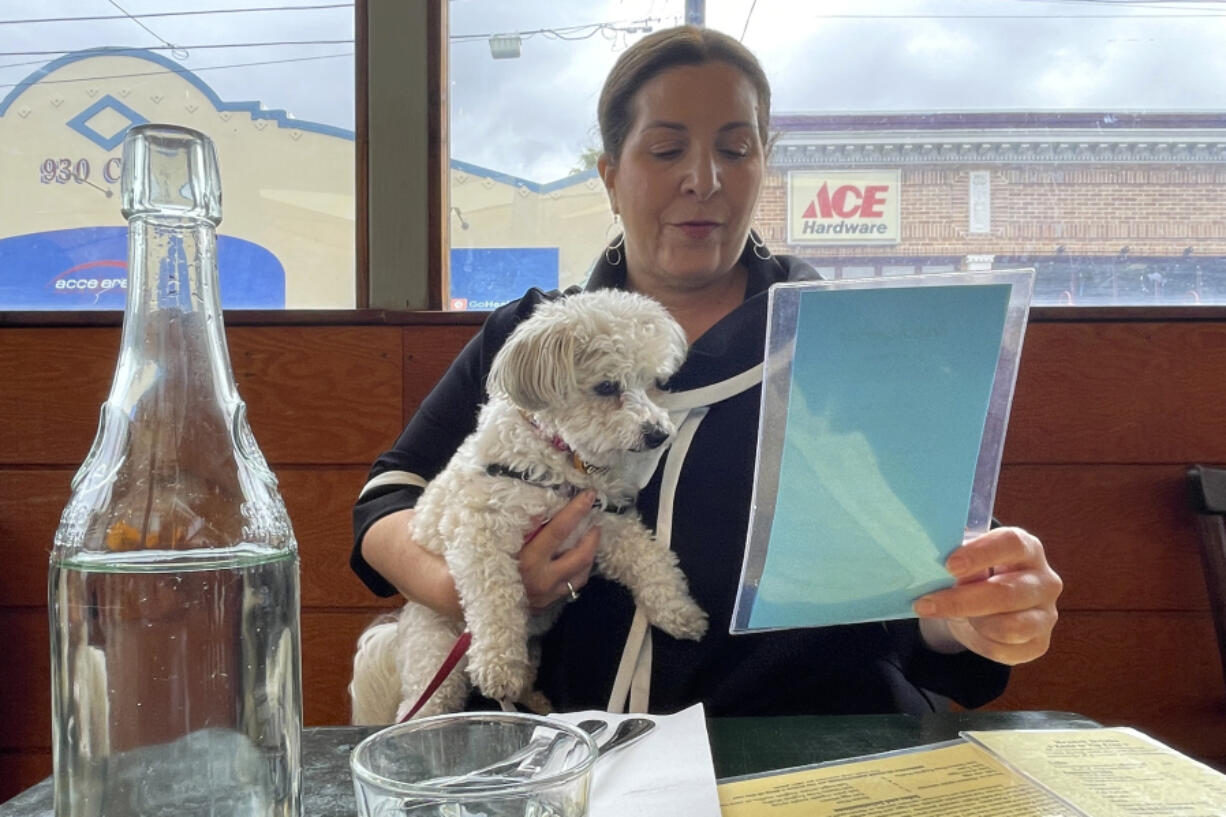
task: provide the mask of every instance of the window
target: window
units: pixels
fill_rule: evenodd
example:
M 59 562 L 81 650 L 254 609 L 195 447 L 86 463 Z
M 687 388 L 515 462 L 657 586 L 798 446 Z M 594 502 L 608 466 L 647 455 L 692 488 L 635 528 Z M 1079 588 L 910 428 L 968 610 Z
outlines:
M 154 0 L 8 0 L 0 24 L 0 166 L 0 309 L 122 309 L 126 282 L 126 228 L 118 207 L 122 135 L 135 123 L 156 122 L 189 126 L 210 135 L 217 147 L 222 174 L 223 215 L 218 244 L 223 305 L 229 308 L 352 308 L 355 304 L 354 233 L 354 8 L 351 2 L 252 0 L 182 0 L 170 8 Z
M 840 277 L 1033 266 L 1037 272 L 1036 305 L 1169 305 L 1226 303 L 1226 88 L 1208 79 L 1221 75 L 1219 40 L 1226 32 L 1226 8 L 1214 2 L 1157 3 L 1126 0 L 830 0 L 622 0 L 618 2 L 514 4 L 485 0 L 449 2 L 450 194 L 451 308 L 484 308 L 518 296 L 528 285 L 563 286 L 579 282 L 605 241 L 611 218 L 603 189 L 591 168 L 600 149 L 594 114 L 600 85 L 620 50 L 646 32 L 695 18 L 739 38 L 759 56 L 772 82 L 775 144 L 756 222 L 773 251 L 799 255 Z

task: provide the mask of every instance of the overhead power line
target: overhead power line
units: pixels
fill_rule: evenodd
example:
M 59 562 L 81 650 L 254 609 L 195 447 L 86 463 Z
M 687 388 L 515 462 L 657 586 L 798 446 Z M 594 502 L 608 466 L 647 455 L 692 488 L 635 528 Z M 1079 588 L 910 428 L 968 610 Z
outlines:
M 565 40 L 579 40 L 588 39 L 597 33 L 604 32 L 615 34 L 620 33 L 628 33 L 651 32 L 651 24 L 665 21 L 665 18 L 654 17 L 630 21 L 611 21 L 560 27 L 486 33 L 454 34 L 449 35 L 450 42 L 487 41 L 492 37 L 513 34 L 523 39 L 527 39 L 535 35 L 541 35 L 549 38 Z
M 355 41 L 351 38 L 346 39 L 256 42 L 199 44 L 195 45 L 156 46 L 133 46 L 134 49 L 154 51 L 175 50 L 196 50 L 259 47 L 273 47 L 315 45 L 353 45 Z M 61 55 L 71 52 L 62 49 L 58 50 L 0 52 L 0 57 Z
M 206 15 L 235 14 L 258 12 L 277 12 L 318 10 L 342 8 L 352 8 L 354 3 L 348 2 L 313 5 L 297 5 L 177 11 L 137 13 L 131 14 L 35 18 L 21 19 L 0 19 L 0 25 L 71 22 L 88 22 L 112 20 L 137 19 Z
M 137 24 L 145 31 L 168 47 L 175 51 L 179 51 L 173 44 L 153 31 L 149 26 L 131 14 L 118 3 L 117 0 L 107 0 L 110 4 L 124 14 L 126 18 Z M 186 58 L 188 55 L 184 51 L 181 58 Z
M 747 13 L 743 28 L 739 40 L 743 41 L 748 29 L 753 13 L 756 8 L 757 0 L 753 0 Z
M 16 83 L 0 84 L 0 89 L 26 87 L 36 84 L 43 85 L 101 81 L 106 80 L 132 78 L 169 74 L 199 73 L 201 72 L 277 64 L 302 62 L 355 56 L 353 51 L 334 54 L 230 64 L 177 69 L 162 69 L 150 71 L 55 80 L 43 78 Z

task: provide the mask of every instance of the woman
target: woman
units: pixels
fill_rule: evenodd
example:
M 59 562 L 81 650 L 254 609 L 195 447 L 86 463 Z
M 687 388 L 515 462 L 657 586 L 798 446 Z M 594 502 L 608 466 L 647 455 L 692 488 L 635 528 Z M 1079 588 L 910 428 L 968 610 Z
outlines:
M 580 496 L 523 548 L 519 565 L 531 605 L 541 607 L 584 590 L 545 638 L 538 685 L 559 710 L 625 708 L 671 711 L 701 700 L 711 715 L 923 711 L 935 708 L 930 692 L 975 707 L 1002 692 L 1010 665 L 1038 658 L 1047 650 L 1061 585 L 1036 538 L 1018 529 L 1000 528 L 969 542 L 947 561 L 957 585 L 916 601 L 917 620 L 730 636 L 725 632 L 739 580 L 754 467 L 767 289 L 772 283 L 814 275 L 801 261 L 771 254 L 749 227 L 765 171 L 771 89 L 756 59 L 737 42 L 719 32 L 685 27 L 654 33 L 624 51 L 607 80 L 598 105 L 604 151 L 597 165 L 624 233 L 598 258 L 587 287 L 622 287 L 650 295 L 665 305 L 686 331 L 691 347 L 685 364 L 669 383 L 669 407 L 688 410 L 675 442 L 637 503 L 645 521 L 676 553 L 696 599 L 713 622 L 702 642 L 677 641 L 645 627 L 624 588 L 590 574 L 598 532 L 589 532 L 572 551 L 554 553 L 588 510 Z M 376 593 L 405 595 L 445 613 L 460 615 L 459 601 L 444 562 L 409 541 L 407 519 L 416 496 L 472 429 L 489 363 L 507 335 L 547 295 L 534 291 L 495 312 L 423 404 L 393 449 L 378 459 L 355 509 L 354 569 Z

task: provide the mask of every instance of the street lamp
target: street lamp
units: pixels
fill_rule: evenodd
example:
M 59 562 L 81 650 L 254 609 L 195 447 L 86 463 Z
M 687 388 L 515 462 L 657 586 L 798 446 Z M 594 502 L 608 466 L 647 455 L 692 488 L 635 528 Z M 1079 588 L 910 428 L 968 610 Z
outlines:
M 492 59 L 500 59 L 519 58 L 521 54 L 521 37 L 517 34 L 511 35 L 494 35 L 489 38 L 489 43 Z

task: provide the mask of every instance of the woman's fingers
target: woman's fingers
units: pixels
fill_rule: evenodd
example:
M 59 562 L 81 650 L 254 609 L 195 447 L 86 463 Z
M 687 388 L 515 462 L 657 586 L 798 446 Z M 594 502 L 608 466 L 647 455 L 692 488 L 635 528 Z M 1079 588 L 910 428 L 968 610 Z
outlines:
M 1049 647 L 1051 634 L 1055 621 L 1054 610 L 1050 618 L 1041 611 L 1033 610 L 1011 615 L 1017 618 L 1009 627 L 1032 631 L 1033 635 L 1015 643 L 996 640 L 985 633 L 985 621 L 981 619 L 954 619 L 949 621 L 950 632 L 960 642 L 970 650 L 1000 663 L 1012 666 L 1033 660 L 1043 655 Z
M 571 598 L 573 589 L 576 593 L 587 583 L 600 539 L 600 533 L 597 527 L 584 528 L 585 520 L 589 520 L 595 495 L 588 490 L 575 497 L 526 542 L 519 556 L 520 571 L 529 605 L 533 609 L 542 609 L 559 600 Z M 567 545 L 576 535 L 580 536 L 572 548 Z
M 521 561 L 550 561 L 591 510 L 596 494 L 589 490 L 581 493 L 569 501 L 556 515 L 541 526 L 525 543 L 520 555 Z
M 1037 658 L 1046 652 L 1050 644 L 1051 633 L 1058 619 L 1056 601 L 1063 587 L 1062 581 L 1048 563 L 1041 542 L 1031 534 L 1015 528 L 1000 528 L 966 543 L 947 560 L 947 568 L 958 581 L 954 587 L 928 594 L 915 602 L 915 612 L 923 618 L 947 619 L 951 635 L 966 648 L 1001 663 L 1016 664 Z
M 975 581 L 960 583 L 947 589 L 930 593 L 916 602 L 916 611 L 924 617 L 956 618 L 967 618 L 1019 611 L 1043 605 L 1048 601 L 1049 593 L 1037 571 L 1024 570 L 1003 572 Z
M 1010 569 L 1024 569 L 1041 565 L 1047 566 L 1042 544 L 1038 538 L 1019 528 L 1002 528 L 990 531 L 967 542 L 953 552 L 946 562 L 946 567 L 952 575 L 959 578 L 994 569 L 998 572 Z

